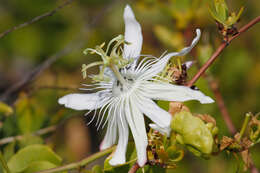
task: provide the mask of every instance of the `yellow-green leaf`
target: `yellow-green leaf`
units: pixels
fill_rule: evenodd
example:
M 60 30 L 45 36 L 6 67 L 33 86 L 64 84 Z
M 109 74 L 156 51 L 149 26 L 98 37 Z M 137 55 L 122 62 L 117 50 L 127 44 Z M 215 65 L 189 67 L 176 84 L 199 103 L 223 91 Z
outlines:
M 22 172 L 25 173 L 34 173 L 39 171 L 49 169 L 54 168 L 58 165 L 52 163 L 48 161 L 35 161 L 37 162 L 33 162 Z
M 40 161 L 47 161 L 55 165 L 60 165 L 61 163 L 61 158 L 51 150 L 48 146 L 36 144 L 37 145 L 30 145 L 18 151 L 8 162 L 8 166 L 10 169 L 12 173 L 16 173 L 21 172 L 28 168 L 33 162 Z
M 12 107 L 11 107 L 8 105 L 2 102 L 0 102 L 0 115 L 1 113 L 7 116 L 13 113 L 13 111 Z
M 29 99 L 25 96 L 27 95 L 21 95 L 16 105 L 16 107 L 17 121 L 19 129 L 22 134 L 29 133 L 37 130 L 40 129 L 44 121 L 44 113 L 42 109 L 41 109 L 36 101 L 37 100 Z

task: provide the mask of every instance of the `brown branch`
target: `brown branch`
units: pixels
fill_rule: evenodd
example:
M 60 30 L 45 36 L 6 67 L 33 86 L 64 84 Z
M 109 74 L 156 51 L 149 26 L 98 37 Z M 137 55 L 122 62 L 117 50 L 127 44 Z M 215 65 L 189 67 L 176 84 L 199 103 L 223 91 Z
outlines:
M 222 43 L 215 52 L 209 59 L 199 70 L 192 79 L 188 82 L 187 86 L 191 87 L 202 75 L 218 57 L 221 54 L 225 47 L 227 47 L 231 41 L 239 36 L 244 32 L 245 32 L 253 26 L 259 22 L 260 22 L 260 16 L 258 16 L 240 29 L 237 34 L 233 36 L 227 41 Z
M 68 5 L 73 1 L 75 0 L 68 0 L 66 1 L 62 4 L 60 5 L 56 8 L 39 16 L 37 16 L 29 21 L 26 22 L 9 29 L 1 33 L 0 34 L 0 39 L 5 36 L 11 32 L 19 29 L 29 25 L 38 21 L 46 17 L 54 15 L 57 11 Z
M 68 44 L 64 49 L 48 58 L 41 64 L 36 67 L 23 78 L 19 81 L 6 90 L 0 97 L 1 102 L 2 101 L 6 101 L 10 95 L 19 91 L 29 84 L 34 80 L 45 70 L 49 67 L 56 61 L 62 57 L 66 55 L 72 51 L 73 50 L 82 47 L 83 43 L 83 41 L 81 42 L 76 43 L 78 44 Z
M 31 135 L 38 136 L 42 135 L 55 131 L 57 128 L 57 126 L 53 125 L 55 126 L 52 126 L 38 130 L 38 131 L 31 133 Z M 19 135 L 17 136 L 9 137 L 1 139 L 0 141 L 0 145 L 3 145 L 14 141 L 23 139 L 24 136 L 23 135 Z
M 140 167 L 137 162 L 131 167 L 131 169 L 127 172 L 129 173 L 133 173 L 137 172 L 137 171 Z
M 260 22 L 260 16 L 258 16 L 240 29 L 237 34 L 233 36 L 227 41 L 222 43 L 214 53 L 209 59 L 199 70 L 192 79 L 185 85 L 191 87 L 205 72 L 212 64 L 218 57 L 221 54 L 225 47 L 226 47 L 230 44 L 232 40 L 236 38 L 246 31 L 259 22 Z M 217 103 L 219 107 L 222 114 L 224 120 L 231 134 L 237 133 L 234 125 L 230 118 L 230 117 L 224 103 L 222 96 L 219 91 L 218 88 L 217 83 L 215 83 L 211 81 L 210 83 L 210 87 L 211 87 L 215 95 Z M 257 169 L 253 163 L 252 163 L 250 167 L 250 169 L 251 173 L 259 173 L 258 169 Z
M 227 109 L 224 102 L 223 98 L 219 90 L 219 85 L 217 81 L 212 78 L 214 77 L 208 75 L 204 77 L 208 80 L 209 85 L 213 92 L 216 100 L 216 102 L 218 106 L 221 113 L 222 118 L 224 119 L 225 123 L 226 124 L 229 131 L 233 136 L 237 131 L 231 119 Z
M 213 92 L 220 111 L 221 111 L 221 115 L 224 120 L 226 125 L 227 125 L 229 132 L 233 135 L 235 135 L 237 131 L 231 119 L 226 106 L 225 105 L 223 98 L 219 90 L 219 86 L 217 81 L 212 78 L 211 76 L 205 75 L 205 77 L 208 81 L 211 88 Z M 250 169 L 251 173 L 259 173 L 258 170 L 253 163 L 251 157 L 249 157 L 251 161 Z

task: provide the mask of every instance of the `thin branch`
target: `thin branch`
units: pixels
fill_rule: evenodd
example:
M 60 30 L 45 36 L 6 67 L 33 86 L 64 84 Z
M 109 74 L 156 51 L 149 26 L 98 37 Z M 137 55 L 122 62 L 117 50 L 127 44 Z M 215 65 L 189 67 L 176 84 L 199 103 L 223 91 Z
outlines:
M 27 86 L 39 76 L 40 76 L 42 72 L 49 68 L 52 64 L 62 57 L 63 57 L 68 54 L 74 50 L 82 48 L 83 46 L 86 42 L 86 38 L 85 36 L 83 41 L 82 36 L 82 32 L 79 37 L 68 44 L 64 47 L 64 49 L 51 56 L 48 58 L 41 64 L 36 67 L 31 71 L 23 78 L 19 81 L 6 90 L 1 96 L 0 94 L 0 101 L 7 101 L 10 95 L 11 95 L 18 92 Z M 102 11 L 101 9 L 102 12 L 97 15 L 89 24 L 88 26 L 83 29 L 83 32 L 87 32 L 97 24 L 107 10 L 111 8 L 113 3 L 109 6 L 106 6 Z
M 131 167 L 131 168 L 128 173 L 133 173 L 137 172 L 137 171 L 140 167 L 137 162 Z
M 57 128 L 57 126 L 53 125 L 55 126 L 49 126 L 51 127 L 44 128 L 32 133 L 31 135 L 39 136 L 42 135 L 55 131 Z M 3 145 L 14 141 L 23 139 L 24 137 L 24 135 L 19 135 L 17 136 L 9 137 L 1 139 L 0 141 L 0 145 Z
M 66 1 L 62 4 L 60 5 L 56 8 L 39 16 L 37 16 L 29 21 L 26 22 L 9 29 L 1 33 L 0 34 L 0 39 L 5 36 L 11 32 L 19 29 L 29 25 L 38 21 L 46 17 L 54 15 L 57 11 L 68 5 L 72 3 L 72 1 L 75 1 L 73 0 L 68 0 Z
M 226 47 L 230 44 L 232 40 L 236 38 L 246 31 L 259 22 L 260 22 L 260 16 L 258 16 L 240 29 L 237 34 L 231 37 L 227 42 L 223 42 L 218 48 L 215 52 L 209 59 L 199 70 L 192 79 L 188 82 L 186 86 L 191 87 L 205 72 L 212 64 L 218 57 L 221 54 L 225 47 Z M 220 93 L 218 90 L 215 90 L 215 94 L 217 101 L 218 99 L 218 104 L 222 113 L 222 115 L 231 133 L 233 134 L 235 130 L 235 128 L 224 105 L 224 102 Z M 257 168 L 256 168 L 254 164 L 253 163 L 250 167 L 250 169 L 251 173 L 257 173 L 259 172 Z
M 209 85 L 213 92 L 216 100 L 216 102 L 218 106 L 221 113 L 222 118 L 224 119 L 225 123 L 226 124 L 229 131 L 233 136 L 236 132 L 237 131 L 231 119 L 227 109 L 224 102 L 223 98 L 219 90 L 219 86 L 217 81 L 212 78 L 214 77 L 206 75 L 205 77 L 208 81 Z
M 69 43 L 69 45 L 59 52 L 48 58 L 41 64 L 36 67 L 23 78 L 5 91 L 0 97 L 0 100 L 4 101 L 12 94 L 17 92 L 26 86 L 31 83 L 31 81 L 35 80 L 39 75 L 56 61 L 67 54 L 73 50 L 77 48 L 79 48 L 83 45 L 82 42 L 78 45 L 79 44 L 72 46 Z
M 98 159 L 99 158 L 100 158 L 112 152 L 117 147 L 115 146 L 112 147 L 107 149 L 94 154 L 80 161 L 72 163 L 62 166 L 54 168 L 41 171 L 37 172 L 38 173 L 53 173 L 57 172 L 66 171 L 74 169 L 80 168 Z
M 187 86 L 191 87 L 202 75 L 218 57 L 221 54 L 225 47 L 227 47 L 231 41 L 239 36 L 243 33 L 245 32 L 253 26 L 259 22 L 260 22 L 260 16 L 258 16 L 240 29 L 237 34 L 233 36 L 227 41 L 222 43 L 215 52 L 209 59 L 199 70 L 192 79 L 188 82 Z

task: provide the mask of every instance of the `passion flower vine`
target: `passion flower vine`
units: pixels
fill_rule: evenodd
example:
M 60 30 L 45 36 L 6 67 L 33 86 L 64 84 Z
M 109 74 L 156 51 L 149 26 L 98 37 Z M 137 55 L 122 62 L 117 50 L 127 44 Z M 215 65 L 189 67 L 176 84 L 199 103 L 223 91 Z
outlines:
M 84 110 L 95 111 L 92 121 L 96 115 L 98 130 L 102 124 L 102 129 L 107 123 L 107 131 L 99 149 L 103 150 L 108 148 L 115 144 L 118 138 L 117 147 L 109 163 L 112 165 L 122 164 L 126 162 L 126 152 L 129 135 L 129 126 L 133 136 L 136 148 L 139 166 L 144 166 L 147 161 L 147 154 L 146 149 L 148 144 L 144 116 L 145 115 L 155 123 L 149 126 L 163 133 L 168 134 L 170 130 L 170 125 L 172 117 L 170 113 L 160 108 L 153 100 L 177 101 L 182 102 L 190 100 L 197 100 L 204 104 L 214 102 L 210 97 L 206 96 L 201 92 L 184 86 L 173 85 L 160 79 L 159 75 L 163 70 L 170 58 L 174 56 L 183 56 L 189 52 L 197 43 L 200 37 L 201 33 L 199 29 L 196 30 L 196 36 L 189 47 L 185 47 L 179 52 L 174 52 L 162 55 L 159 59 L 152 56 L 144 57 L 139 62 L 143 39 L 140 25 L 135 18 L 134 14 L 130 6 L 126 5 L 124 12 L 125 32 L 124 36 L 119 36 L 111 40 L 108 45 L 106 50 L 103 51 L 104 43 L 94 49 L 86 49 L 84 53 L 95 53 L 101 56 L 102 60 L 88 65 L 83 65 L 83 76 L 86 77 L 86 70 L 91 67 L 96 66 L 100 66 L 100 74 L 91 76 L 95 84 L 87 85 L 94 87 L 90 89 L 99 90 L 90 94 L 75 93 L 66 95 L 60 98 L 58 102 L 68 108 L 79 110 Z M 99 108 L 99 113 L 96 112 Z

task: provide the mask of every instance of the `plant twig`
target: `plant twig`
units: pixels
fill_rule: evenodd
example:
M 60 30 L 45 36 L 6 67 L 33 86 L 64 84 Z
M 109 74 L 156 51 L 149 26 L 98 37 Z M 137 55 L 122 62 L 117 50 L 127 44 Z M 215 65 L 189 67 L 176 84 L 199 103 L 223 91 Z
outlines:
M 9 169 L 6 161 L 3 156 L 1 150 L 0 153 L 0 161 L 3 167 L 6 171 L 7 173 L 11 173 L 10 169 Z
M 48 68 L 55 62 L 62 57 L 68 54 L 74 50 L 82 48 L 85 42 L 85 38 L 86 40 L 85 36 L 83 41 L 82 36 L 82 32 L 79 37 L 68 44 L 60 51 L 46 59 L 45 61 L 37 66 L 31 71 L 23 78 L 19 81 L 6 90 L 1 96 L 0 94 L 0 101 L 7 101 L 10 95 L 11 95 L 18 92 L 28 85 L 39 76 L 44 71 Z M 87 32 L 97 24 L 100 19 L 101 19 L 105 12 L 111 8 L 113 3 L 109 6 L 106 6 L 102 11 L 101 9 L 102 12 L 97 15 L 87 26 L 88 27 L 83 28 L 83 33 Z
M 249 121 L 252 116 L 252 113 L 247 113 L 245 118 L 241 129 L 239 135 L 240 133 L 239 140 L 240 141 L 241 140 L 248 126 Z
M 19 29 L 29 25 L 38 21 L 46 17 L 54 15 L 57 11 L 70 4 L 75 0 L 68 0 L 66 1 L 62 4 L 60 5 L 56 8 L 39 16 L 37 16 L 29 21 L 23 23 L 19 25 L 13 27 L 1 33 L 0 34 L 0 39 L 5 36 L 11 32 Z
M 37 172 L 38 173 L 53 173 L 57 172 L 66 171 L 79 168 L 84 166 L 92 162 L 97 159 L 102 157 L 112 152 L 116 147 L 117 146 L 113 146 L 113 147 L 107 149 L 94 154 L 80 161 L 72 163 L 62 166 L 54 168 L 41 171 Z
M 55 131 L 57 128 L 57 126 L 53 125 L 55 126 L 49 126 L 51 127 L 44 128 L 32 133 L 31 135 L 35 135 L 39 136 L 42 135 Z M 1 139 L 0 141 L 0 145 L 2 145 L 12 142 L 16 140 L 20 140 L 23 139 L 24 135 L 19 135 L 17 136 L 9 137 Z
M 237 131 L 231 119 L 227 109 L 224 102 L 223 98 L 219 90 L 219 86 L 217 81 L 212 78 L 214 77 L 206 75 L 205 78 L 208 80 L 210 88 L 211 88 L 214 94 L 216 101 L 217 104 L 221 113 L 222 118 L 224 119 L 225 123 L 226 124 L 229 131 L 233 136 L 236 132 Z
M 137 171 L 140 167 L 137 162 L 131 167 L 131 169 L 127 172 L 129 173 L 133 173 L 137 172 Z
M 222 43 L 215 52 L 208 60 L 199 70 L 192 79 L 188 82 L 187 86 L 191 87 L 204 73 L 218 57 L 221 54 L 225 47 L 227 47 L 233 39 L 237 38 L 239 36 L 244 32 L 245 32 L 253 26 L 259 22 L 260 22 L 260 16 L 258 16 L 247 24 L 242 27 L 238 32 L 238 33 L 230 38 L 229 39 L 228 41 Z
M 239 36 L 244 32 L 245 32 L 260 21 L 260 16 L 257 17 L 249 22 L 249 23 L 245 25 L 239 30 L 237 34 L 233 36 L 227 41 L 222 43 L 218 48 L 208 60 L 199 70 L 195 75 L 186 85 L 186 86 L 191 87 L 205 72 L 212 64 L 218 57 L 221 54 L 225 47 L 227 47 L 233 39 L 237 38 Z M 232 127 L 230 126 L 234 126 L 230 118 L 226 109 L 223 109 L 224 102 L 221 103 L 221 99 L 223 102 L 222 96 L 219 94 L 221 93 L 217 93 L 218 98 L 216 98 L 219 102 L 220 100 L 219 106 L 223 106 L 222 107 L 220 110 L 225 111 L 223 115 L 226 119 L 224 119 L 226 123 L 228 122 L 229 129 L 231 133 L 233 133 L 233 129 L 231 130 Z M 257 173 L 259 172 L 257 168 L 256 168 L 253 163 L 250 168 L 251 173 Z

